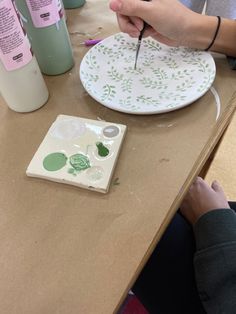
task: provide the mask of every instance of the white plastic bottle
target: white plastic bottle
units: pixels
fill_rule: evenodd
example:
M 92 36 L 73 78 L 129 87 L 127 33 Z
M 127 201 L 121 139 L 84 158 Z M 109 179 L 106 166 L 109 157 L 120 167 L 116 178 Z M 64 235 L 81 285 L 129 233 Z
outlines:
M 29 42 L 25 34 L 13 1 L 11 0 L 0 0 L 0 91 L 7 104 L 13 110 L 19 112 L 28 112 L 36 110 L 45 104 L 48 98 L 49 94 L 37 62 L 31 51 Z

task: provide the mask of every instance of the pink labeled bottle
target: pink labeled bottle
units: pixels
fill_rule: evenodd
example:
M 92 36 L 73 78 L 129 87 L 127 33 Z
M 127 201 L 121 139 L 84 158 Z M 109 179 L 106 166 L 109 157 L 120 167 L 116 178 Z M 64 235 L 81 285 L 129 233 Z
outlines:
M 13 110 L 19 112 L 28 112 L 36 110 L 45 104 L 48 98 L 49 94 L 37 62 L 31 51 L 29 42 L 21 25 L 20 20 L 13 1 L 11 0 L 0 0 L 0 91 L 8 106 Z

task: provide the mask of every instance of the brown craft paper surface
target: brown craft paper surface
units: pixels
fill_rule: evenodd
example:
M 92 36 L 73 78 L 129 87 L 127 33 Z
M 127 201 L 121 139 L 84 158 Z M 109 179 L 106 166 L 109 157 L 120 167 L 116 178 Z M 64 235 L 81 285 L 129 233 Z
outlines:
M 235 113 L 231 122 L 223 136 L 219 147 L 209 168 L 206 176 L 206 180 L 211 184 L 213 180 L 217 179 L 222 186 L 228 199 L 229 200 L 236 201 L 236 188 L 235 190 L 236 182 L 236 158 L 235 160 L 236 152 L 236 118 Z
M 233 95 L 236 89 L 236 73 L 230 70 L 225 58 L 217 58 L 217 75 L 214 85 L 221 99 L 221 113 L 217 121 L 215 99 L 210 91 L 192 105 L 180 110 L 166 114 L 147 116 L 138 116 L 121 113 L 108 109 L 91 98 L 83 88 L 79 78 L 79 65 L 88 48 L 79 44 L 84 40 L 88 39 L 88 35 L 101 31 L 96 37 L 104 38 L 118 31 L 115 15 L 108 10 L 108 1 L 87 0 L 85 6 L 79 9 L 67 11 L 68 25 L 73 47 L 76 64 L 72 70 L 62 75 L 53 77 L 45 77 L 50 93 L 50 98 L 47 104 L 39 110 L 28 114 L 20 114 L 9 110 L 4 101 L 0 100 L 0 251 L 0 314 L 110 314 L 114 312 L 137 276 L 178 207 L 183 196 L 193 179 L 198 174 L 228 123 L 236 103 Z M 108 194 L 104 195 L 75 187 L 27 177 L 25 171 L 34 154 L 50 126 L 59 114 L 71 115 L 94 119 L 99 119 L 127 125 L 128 129 L 114 174 L 113 181 L 117 178 L 119 185 L 112 185 Z

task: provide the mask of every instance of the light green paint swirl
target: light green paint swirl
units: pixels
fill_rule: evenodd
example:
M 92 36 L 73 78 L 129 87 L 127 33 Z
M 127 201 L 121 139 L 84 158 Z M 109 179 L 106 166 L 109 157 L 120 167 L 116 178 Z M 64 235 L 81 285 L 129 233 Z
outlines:
M 71 156 L 69 160 L 72 167 L 77 171 L 81 171 L 91 167 L 90 164 L 89 158 L 86 156 L 82 154 L 75 154 Z

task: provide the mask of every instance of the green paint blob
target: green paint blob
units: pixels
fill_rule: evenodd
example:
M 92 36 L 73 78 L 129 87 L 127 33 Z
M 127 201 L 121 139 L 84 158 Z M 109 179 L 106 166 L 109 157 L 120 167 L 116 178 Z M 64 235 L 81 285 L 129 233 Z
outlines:
M 84 170 L 91 167 L 90 165 L 90 161 L 89 161 L 88 157 L 82 154 L 75 154 L 71 156 L 69 160 L 71 165 L 75 170 L 80 171 Z
M 58 153 L 53 153 L 46 156 L 43 161 L 43 165 L 46 170 L 51 171 L 55 171 L 59 170 L 65 166 L 67 161 L 67 157 L 65 154 L 57 152 Z
M 98 149 L 98 152 L 99 156 L 104 157 L 105 157 L 109 154 L 109 150 L 108 148 L 104 146 L 102 142 L 97 142 L 96 145 Z

